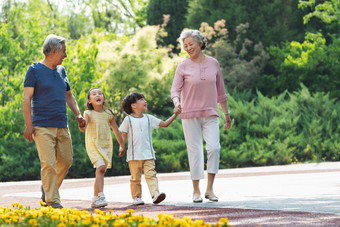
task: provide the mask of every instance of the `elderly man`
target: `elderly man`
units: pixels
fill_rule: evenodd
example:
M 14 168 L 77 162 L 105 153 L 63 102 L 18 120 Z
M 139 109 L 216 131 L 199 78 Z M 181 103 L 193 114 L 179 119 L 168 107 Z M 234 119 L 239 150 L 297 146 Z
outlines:
M 28 68 L 24 82 L 24 89 L 23 108 L 26 126 L 24 136 L 30 142 L 34 140 L 37 148 L 41 166 L 42 192 L 43 194 L 42 198 L 46 205 L 56 208 L 62 208 L 60 202 L 59 189 L 63 180 L 72 164 L 73 156 L 71 137 L 68 128 L 66 103 L 75 115 L 80 126 L 84 125 L 85 121 L 81 114 L 77 103 L 70 89 L 70 85 L 66 75 L 65 67 L 61 66 L 63 59 L 67 57 L 66 50 L 66 39 L 52 34 L 48 35 L 43 45 L 43 51 L 45 58 L 41 62 L 35 63 Z

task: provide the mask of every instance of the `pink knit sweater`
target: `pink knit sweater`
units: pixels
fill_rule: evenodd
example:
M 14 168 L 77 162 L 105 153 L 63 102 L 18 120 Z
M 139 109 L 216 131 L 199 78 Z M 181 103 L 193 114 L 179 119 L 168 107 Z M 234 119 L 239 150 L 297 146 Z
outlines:
M 218 62 L 215 58 L 208 56 L 207 55 L 205 61 L 201 63 L 196 63 L 189 58 L 183 61 L 178 65 L 173 82 L 171 90 L 171 98 L 178 97 L 180 98 L 182 107 L 182 112 L 180 115 L 180 119 L 184 119 L 214 116 L 219 116 L 217 104 L 228 100 L 225 90 L 222 74 Z

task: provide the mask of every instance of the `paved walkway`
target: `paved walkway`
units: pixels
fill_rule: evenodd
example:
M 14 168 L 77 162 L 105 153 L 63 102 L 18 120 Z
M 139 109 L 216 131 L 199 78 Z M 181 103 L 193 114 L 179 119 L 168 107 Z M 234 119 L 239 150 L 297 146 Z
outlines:
M 215 203 L 205 200 L 200 204 L 192 204 L 192 187 L 189 172 L 158 174 L 160 190 L 167 194 L 166 200 L 159 205 L 153 205 L 145 181 L 142 182 L 143 192 L 143 199 L 147 204 L 143 206 L 132 206 L 131 202 L 129 182 L 129 176 L 111 177 L 106 177 L 104 190 L 109 204 L 105 209 L 121 213 L 130 208 L 135 209 L 136 213 L 139 213 L 156 218 L 158 213 L 170 213 L 177 217 L 189 216 L 195 219 L 199 218 L 213 223 L 221 217 L 228 217 L 231 225 L 240 226 L 274 226 L 278 225 L 287 226 L 340 226 L 340 162 L 304 164 L 266 167 L 232 169 L 220 170 L 214 185 L 215 194 L 219 197 L 219 202 Z M 25 181 L 23 182 L 12 182 L 0 183 L 0 206 L 8 206 L 15 201 L 22 202 L 25 206 L 40 207 L 37 201 L 40 197 L 40 181 Z M 66 207 L 91 210 L 90 201 L 93 191 L 93 178 L 86 179 L 68 179 L 64 181 L 60 191 L 63 205 Z M 201 191 L 203 196 L 205 190 L 206 180 L 201 180 Z

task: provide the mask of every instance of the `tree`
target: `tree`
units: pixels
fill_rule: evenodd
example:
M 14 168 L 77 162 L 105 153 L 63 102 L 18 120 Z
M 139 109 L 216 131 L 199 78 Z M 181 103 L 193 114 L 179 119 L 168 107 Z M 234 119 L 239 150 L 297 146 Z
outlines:
M 69 7 L 66 14 L 67 17 L 72 17 L 72 14 L 77 13 L 74 11 L 79 11 L 81 12 L 78 18 L 83 16 L 90 17 L 94 28 L 99 28 L 103 29 L 108 32 L 111 32 L 119 34 L 134 34 L 139 28 L 143 27 L 146 23 L 146 14 L 147 0 L 116 0 L 118 1 L 110 0 L 80 0 L 76 2 L 72 0 L 67 0 Z M 77 21 L 70 21 L 76 24 L 71 27 L 77 28 Z M 88 26 L 87 22 L 84 17 L 83 22 Z M 88 10 L 91 13 L 88 16 Z
M 270 51 L 272 58 L 269 64 L 277 71 L 272 75 L 265 75 L 262 77 L 261 88 L 267 94 L 274 94 L 272 89 L 276 87 L 276 92 L 280 92 L 286 89 L 293 92 L 299 88 L 301 82 L 309 88 L 311 92 L 330 92 L 331 97 L 340 98 L 340 76 L 339 72 L 340 68 L 340 36 L 339 32 L 340 26 L 340 0 L 323 1 L 319 4 L 313 0 L 308 1 L 300 1 L 299 7 L 305 9 L 309 7 L 314 11 L 307 13 L 304 17 L 304 23 L 311 23 L 313 27 L 312 19 L 319 19 L 330 27 L 333 27 L 334 33 L 324 34 L 320 32 L 306 32 L 304 42 L 293 41 L 285 44 L 282 48 L 271 46 Z M 267 84 L 273 84 L 269 92 Z M 334 30 L 337 26 L 339 28 Z
M 259 0 L 255 1 L 243 0 L 191 0 L 189 4 L 186 27 L 194 28 L 198 29 L 202 21 L 212 24 L 216 21 L 223 19 L 226 21 L 226 26 L 229 31 L 229 36 L 231 40 L 236 39 L 237 34 L 235 30 L 238 25 L 249 23 L 249 28 L 247 32 L 248 37 L 256 43 L 261 41 L 265 47 L 287 41 L 295 40 L 299 41 L 303 40 L 304 32 L 305 30 L 302 21 L 302 13 L 297 8 L 298 2 L 294 0 L 278 0 L 274 1 L 270 0 Z
M 152 25 L 159 25 L 163 24 L 164 19 L 164 15 L 169 15 L 170 17 L 169 21 L 166 21 L 165 32 L 166 30 L 167 35 L 162 38 L 158 44 L 165 46 L 171 45 L 173 51 L 178 53 L 180 51 L 175 49 L 178 43 L 177 39 L 184 27 L 185 21 L 185 16 L 187 12 L 188 0 L 150 0 L 147 10 L 147 24 Z
M 304 19 L 304 23 L 307 24 L 310 20 L 312 17 L 316 17 L 322 20 L 323 22 L 328 24 L 334 22 L 340 24 L 340 0 L 336 0 L 324 1 L 318 4 L 315 0 L 310 0 L 304 1 L 300 0 L 299 3 L 299 8 L 302 9 L 310 8 L 312 11 L 304 16 L 303 19 Z

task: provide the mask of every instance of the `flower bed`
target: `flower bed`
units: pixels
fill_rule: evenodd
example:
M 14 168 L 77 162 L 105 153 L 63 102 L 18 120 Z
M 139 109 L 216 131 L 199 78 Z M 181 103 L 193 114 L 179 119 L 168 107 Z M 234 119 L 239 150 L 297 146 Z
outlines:
M 74 226 L 88 226 L 92 227 L 109 226 L 136 226 L 140 227 L 145 226 L 209 226 L 228 226 L 228 218 L 222 218 L 214 224 L 206 223 L 202 220 L 193 220 L 189 217 L 175 218 L 171 215 L 162 214 L 158 214 L 158 220 L 141 215 L 132 215 L 135 211 L 132 209 L 128 209 L 125 214 L 114 214 L 112 210 L 108 212 L 102 211 L 100 209 L 96 209 L 94 213 L 82 210 L 65 208 L 59 209 L 54 209 L 50 207 L 42 207 L 38 209 L 32 209 L 29 207 L 24 208 L 22 204 L 18 203 L 14 203 L 9 207 L 0 207 L 0 226 L 46 226 L 50 227 L 55 226 L 59 227 Z

